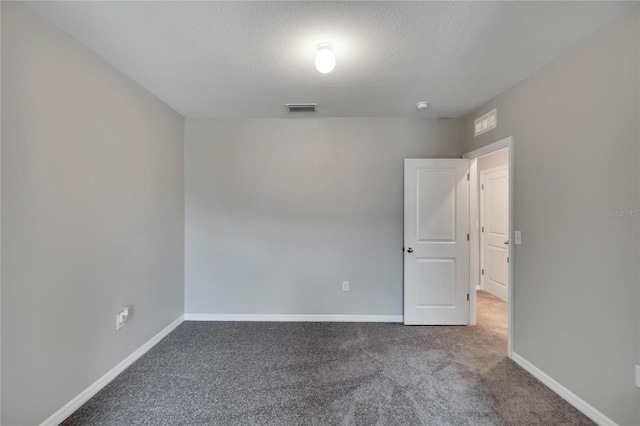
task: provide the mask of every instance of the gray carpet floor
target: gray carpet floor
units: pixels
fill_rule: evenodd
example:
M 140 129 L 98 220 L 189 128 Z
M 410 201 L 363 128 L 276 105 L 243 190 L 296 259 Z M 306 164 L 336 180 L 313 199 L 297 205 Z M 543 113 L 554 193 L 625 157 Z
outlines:
M 478 292 L 478 325 L 474 327 L 431 327 L 376 323 L 325 323 L 185 322 L 67 419 L 62 425 L 454 425 L 593 425 L 591 421 L 506 357 L 507 305 L 486 293 Z

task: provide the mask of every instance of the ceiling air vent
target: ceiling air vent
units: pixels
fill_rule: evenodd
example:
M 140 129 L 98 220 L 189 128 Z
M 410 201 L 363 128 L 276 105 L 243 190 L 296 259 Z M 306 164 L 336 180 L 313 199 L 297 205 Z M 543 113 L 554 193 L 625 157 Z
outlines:
M 286 105 L 288 112 L 316 112 L 317 108 L 317 103 L 302 103 L 300 104 L 286 104 Z

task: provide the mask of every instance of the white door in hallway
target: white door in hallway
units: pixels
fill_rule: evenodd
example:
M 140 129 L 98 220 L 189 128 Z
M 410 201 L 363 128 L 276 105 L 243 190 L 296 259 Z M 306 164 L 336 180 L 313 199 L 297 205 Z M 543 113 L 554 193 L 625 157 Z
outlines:
M 481 189 L 480 193 L 481 227 L 481 285 L 484 290 L 503 300 L 508 302 L 508 272 L 509 216 L 509 187 L 508 166 L 501 167 L 480 171 L 480 179 Z
M 408 325 L 465 325 L 469 323 L 469 244 L 468 240 L 469 224 L 469 186 L 468 177 L 469 161 L 464 159 L 406 159 L 404 165 L 404 323 Z

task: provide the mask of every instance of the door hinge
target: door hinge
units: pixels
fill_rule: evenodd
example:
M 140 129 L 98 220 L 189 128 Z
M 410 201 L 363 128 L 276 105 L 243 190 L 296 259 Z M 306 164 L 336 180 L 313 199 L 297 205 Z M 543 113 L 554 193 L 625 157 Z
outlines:
M 481 275 L 484 275 L 484 269 L 481 270 Z
M 481 232 L 485 233 L 484 232 L 484 226 L 481 227 Z
M 467 301 L 471 300 L 470 299 L 470 295 L 468 292 L 466 296 L 467 297 Z
M 471 234 L 467 233 L 467 241 L 471 240 L 470 239 L 470 235 Z
M 481 184 L 481 190 L 485 189 L 484 188 L 484 184 Z
M 467 173 L 467 181 L 471 180 L 470 179 L 470 175 L 471 174 Z
M 509 257 L 507 257 L 507 263 L 509 263 Z

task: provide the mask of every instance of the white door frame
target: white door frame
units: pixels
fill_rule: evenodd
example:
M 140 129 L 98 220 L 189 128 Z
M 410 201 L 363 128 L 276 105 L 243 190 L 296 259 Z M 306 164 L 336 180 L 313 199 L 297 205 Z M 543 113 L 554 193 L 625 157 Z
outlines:
M 470 278 L 469 286 L 470 300 L 470 325 L 476 325 L 476 285 L 480 282 L 479 263 L 480 255 L 479 236 L 479 186 L 477 168 L 477 158 L 504 148 L 509 148 L 509 241 L 515 241 L 514 236 L 514 142 L 513 137 L 508 137 L 465 154 L 463 158 L 471 160 L 470 169 Z M 508 244 L 508 251 L 509 260 L 508 269 L 508 291 L 509 295 L 508 312 L 508 357 L 512 359 L 513 333 L 513 314 L 515 302 L 514 281 L 514 244 Z

